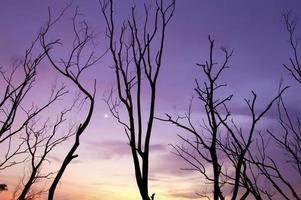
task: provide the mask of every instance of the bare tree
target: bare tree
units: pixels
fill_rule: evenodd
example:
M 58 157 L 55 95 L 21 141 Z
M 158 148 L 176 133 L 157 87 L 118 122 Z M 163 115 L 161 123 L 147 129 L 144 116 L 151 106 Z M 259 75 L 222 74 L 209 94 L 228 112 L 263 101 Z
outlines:
M 77 157 L 76 151 L 80 144 L 80 137 L 84 132 L 90 121 L 93 113 L 94 107 L 96 88 L 96 81 L 94 81 L 93 91 L 91 92 L 81 83 L 80 79 L 82 74 L 88 69 L 97 63 L 104 55 L 95 55 L 93 41 L 94 36 L 90 31 L 88 25 L 85 21 L 78 21 L 79 14 L 77 8 L 73 17 L 73 25 L 74 37 L 72 49 L 67 58 L 61 58 L 57 61 L 51 51 L 57 45 L 63 44 L 59 39 L 48 42 L 46 38 L 51 29 L 63 15 L 68 6 L 57 17 L 53 19 L 49 8 L 48 11 L 48 21 L 42 30 L 39 37 L 40 43 L 50 63 L 57 72 L 68 80 L 80 91 L 83 96 L 83 101 L 88 103 L 88 112 L 86 116 L 80 124 L 76 128 L 74 141 L 70 149 L 64 159 L 50 187 L 48 194 L 48 199 L 51 200 L 54 198 L 54 194 L 58 184 L 62 177 L 67 167 L 71 162 L 71 161 Z M 90 52 L 88 46 L 93 48 Z
M 273 189 L 269 190 L 263 190 L 263 192 L 269 199 L 273 199 L 277 196 L 286 199 L 293 199 L 300 200 L 301 196 L 299 188 L 294 181 L 301 178 L 301 124 L 300 119 L 293 116 L 285 103 L 284 97 L 280 97 L 277 105 L 278 111 L 278 115 L 279 129 L 275 130 L 267 130 L 268 135 L 272 138 L 272 142 L 281 149 L 285 158 L 284 163 L 282 163 L 274 159 L 275 157 L 268 152 L 267 147 L 268 141 L 262 136 L 258 142 L 258 147 L 257 149 L 260 153 L 256 156 L 251 156 L 252 161 L 257 167 L 261 173 L 272 186 Z M 291 12 L 288 12 L 283 15 L 285 26 L 289 36 L 289 44 L 292 50 L 292 55 L 289 59 L 289 64 L 283 64 L 284 67 L 297 82 L 301 83 L 301 68 L 298 53 L 298 49 L 299 39 L 296 35 L 297 19 L 292 17 Z M 289 177 L 288 174 L 294 170 L 294 180 Z
M 226 193 L 231 191 L 231 200 L 240 199 L 246 199 L 251 193 L 255 199 L 261 199 L 260 190 L 254 182 L 256 179 L 253 171 L 247 159 L 252 143 L 255 137 L 257 124 L 270 109 L 273 104 L 280 96 L 286 88 L 282 89 L 279 94 L 268 103 L 259 113 L 256 107 L 257 95 L 252 91 L 252 99 L 245 99 L 247 105 L 250 112 L 250 122 L 248 128 L 240 128 L 231 113 L 227 104 L 232 100 L 232 95 L 221 97 L 218 91 L 228 85 L 226 84 L 220 84 L 219 80 L 224 71 L 229 68 L 229 60 L 234 52 L 221 48 L 225 58 L 219 67 L 214 56 L 214 40 L 209 37 L 209 59 L 203 64 L 196 64 L 201 68 L 205 78 L 202 86 L 196 78 L 196 85 L 195 89 L 196 95 L 204 110 L 206 118 L 201 120 L 198 124 L 201 128 L 197 127 L 195 123 L 196 120 L 192 118 L 192 101 L 185 116 L 179 116 L 175 119 L 171 116 L 167 114 L 167 118 L 159 120 L 170 122 L 191 134 L 193 136 L 193 140 L 184 137 L 180 135 L 179 136 L 185 145 L 172 145 L 175 154 L 181 157 L 191 166 L 191 170 L 195 170 L 201 173 L 210 184 L 211 182 L 213 189 L 213 200 L 225 199 Z M 201 195 L 209 197 L 208 195 Z
M 298 51 L 299 47 L 298 45 L 299 45 L 300 38 L 296 36 L 297 18 L 293 18 L 291 12 L 288 12 L 283 15 L 283 17 L 286 27 L 286 29 L 289 35 L 289 43 L 292 50 L 292 55 L 289 59 L 289 64 L 283 64 L 284 68 L 287 69 L 294 78 L 294 79 L 300 83 L 301 83 L 301 65 L 299 59 Z
M 46 103 L 35 103 L 28 107 L 25 102 L 29 98 L 30 92 L 34 85 L 36 79 L 38 66 L 45 57 L 46 53 L 38 51 L 38 54 L 33 53 L 36 49 L 38 38 L 36 38 L 31 44 L 29 48 L 25 52 L 23 59 L 14 59 L 11 67 L 0 67 L 1 80 L 0 103 L 0 143 L 1 149 L 0 172 L 2 172 L 8 168 L 26 161 L 28 157 L 28 149 L 25 141 L 22 136 L 26 126 L 43 111 L 49 107 L 61 97 L 64 93 L 64 91 L 60 90 L 52 95 Z
M 32 54 L 37 42 L 37 38 L 26 51 L 23 59 L 15 59 L 10 72 L 5 71 L 4 67 L 0 68 L 0 72 L 3 83 L 1 86 L 0 113 L 0 145 L 4 147 L 0 148 L 2 149 L 6 148 L 6 151 L 2 151 L 0 165 L 0 170 L 3 170 L 16 164 L 22 163 L 24 159 L 17 160 L 13 159 L 18 155 L 24 154 L 27 150 L 23 148 L 25 142 L 17 144 L 13 137 L 18 136 L 30 120 L 52 104 L 57 99 L 52 99 L 47 103 L 40 107 L 34 106 L 27 108 L 22 104 L 32 87 L 35 80 L 37 68 L 38 66 L 45 56 L 44 52 L 37 55 Z M 15 142 L 16 147 L 12 146 L 12 142 Z M 19 82 L 18 77 L 22 77 Z
M 28 150 L 29 154 L 30 170 L 29 168 L 30 173 L 25 183 L 22 182 L 24 186 L 18 198 L 20 200 L 27 199 L 31 199 L 38 194 L 40 195 L 45 191 L 41 190 L 37 190 L 36 192 L 31 192 L 34 184 L 40 183 L 44 179 L 49 179 L 56 173 L 54 172 L 42 173 L 42 169 L 45 162 L 51 162 L 47 157 L 50 152 L 57 146 L 65 141 L 72 136 L 74 131 L 72 125 L 67 134 L 62 136 L 58 136 L 58 129 L 63 123 L 66 119 L 65 115 L 70 112 L 73 106 L 72 104 L 71 108 L 63 110 L 57 118 L 55 124 L 51 127 L 49 127 L 50 121 L 48 120 L 38 128 L 38 120 L 33 121 L 27 125 L 25 130 L 26 134 L 24 139 L 26 143 Z
M 173 15 L 175 7 L 175 0 L 166 3 L 161 0 L 156 1 L 154 19 L 151 21 L 150 11 L 150 7 L 144 4 L 144 12 L 145 16 L 142 27 L 139 29 L 139 23 L 135 14 L 136 10 L 135 6 L 132 7 L 131 17 L 128 21 L 124 21 L 120 29 L 116 28 L 113 12 L 113 0 L 100 0 L 101 12 L 103 13 L 107 27 L 107 36 L 109 39 L 109 48 L 114 62 L 113 67 L 116 77 L 118 98 L 114 100 L 112 93 L 106 102 L 112 114 L 124 128 L 126 134 L 128 138 L 134 165 L 136 181 L 141 197 L 145 200 L 154 199 L 154 194 L 150 197 L 148 189 L 149 165 L 149 149 L 151 138 L 155 111 L 156 93 L 157 82 L 162 64 L 163 52 L 165 43 L 166 31 L 167 26 Z M 126 118 L 120 117 L 118 107 L 123 105 L 127 114 Z M 143 104 L 142 93 L 147 93 L 145 100 L 150 105 L 144 113 Z M 146 121 L 142 118 L 146 116 Z
M 12 71 L 7 75 L 1 67 L 1 78 L 3 79 L 4 85 L 3 92 L 1 92 L 1 99 L 0 103 L 1 113 L 1 121 L 0 138 L 1 138 L 0 142 L 2 143 L 23 128 L 29 119 L 25 119 L 23 123 L 15 130 L 11 130 L 14 122 L 17 115 L 17 111 L 21 109 L 21 103 L 24 99 L 26 95 L 32 87 L 32 85 L 35 79 L 36 73 L 36 69 L 39 64 L 42 60 L 46 54 L 40 54 L 35 57 L 32 55 L 32 51 L 35 46 L 36 42 L 35 40 L 28 49 L 27 49 L 23 60 L 16 60 L 12 67 Z M 17 71 L 20 68 L 22 68 L 23 80 L 16 84 L 14 79 Z M 35 113 L 29 116 L 32 117 Z
M 281 98 L 278 105 L 279 120 L 285 134 L 283 138 L 285 140 L 278 139 L 274 137 L 274 138 L 282 148 L 286 150 L 290 158 L 289 163 L 291 163 L 301 176 L 301 123 L 299 118 L 294 120 L 291 116 L 284 102 L 283 98 Z M 301 68 L 299 59 L 298 54 L 299 56 L 298 46 L 300 38 L 295 36 L 296 23 L 297 19 L 292 19 L 290 12 L 283 15 L 289 36 L 289 41 L 291 48 L 293 52 L 293 57 L 290 58 L 290 65 L 283 64 L 284 66 L 293 76 L 295 80 L 301 83 Z

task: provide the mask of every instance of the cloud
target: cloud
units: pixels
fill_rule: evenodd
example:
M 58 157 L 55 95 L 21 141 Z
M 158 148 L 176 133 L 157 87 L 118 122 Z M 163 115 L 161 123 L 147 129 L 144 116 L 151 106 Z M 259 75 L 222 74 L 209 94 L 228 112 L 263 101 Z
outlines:
M 170 191 L 169 194 L 169 196 L 183 199 L 199 199 L 199 196 L 194 193 L 190 191 Z
M 180 176 L 192 174 L 191 173 L 194 171 L 188 170 L 183 170 L 181 169 L 188 168 L 189 168 L 189 166 L 186 161 L 179 157 L 169 152 L 165 153 L 163 153 L 159 155 L 155 155 L 157 156 L 151 161 L 151 172 L 155 174 L 173 175 L 177 176 L 182 175 Z
M 49 159 L 54 161 L 58 163 L 62 163 L 64 161 L 62 159 L 57 156 L 51 155 L 49 155 L 48 158 Z
M 63 161 L 63 159 L 55 155 L 50 155 L 49 154 L 48 159 L 53 161 L 57 163 L 62 163 Z M 72 164 L 82 163 L 83 161 L 78 159 L 74 159 L 73 161 L 72 159 Z
M 93 156 L 97 155 L 96 156 L 101 159 L 110 159 L 118 157 L 127 156 L 131 156 L 131 151 L 130 146 L 128 142 L 115 140 L 117 141 L 108 140 L 106 141 L 87 141 L 86 144 L 88 148 L 88 151 L 93 153 Z M 150 149 L 151 153 L 159 152 L 163 152 L 167 151 L 167 147 L 166 145 L 158 144 L 152 144 L 151 146 L 150 144 Z
M 130 154 L 130 148 L 128 143 L 121 141 L 93 141 L 88 143 L 89 147 L 89 150 L 95 152 L 98 156 L 99 157 L 103 159 L 110 159 L 113 157 L 118 157 L 128 155 Z

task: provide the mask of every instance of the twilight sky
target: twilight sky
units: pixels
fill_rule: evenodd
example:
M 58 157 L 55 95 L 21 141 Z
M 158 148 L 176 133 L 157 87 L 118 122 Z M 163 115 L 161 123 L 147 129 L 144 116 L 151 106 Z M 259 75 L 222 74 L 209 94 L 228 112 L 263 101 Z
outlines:
M 214 0 L 177 0 L 175 15 L 168 27 L 165 52 L 162 71 L 159 78 L 158 94 L 156 114 L 161 117 L 166 113 L 172 114 L 185 111 L 193 92 L 195 78 L 201 78 L 200 72 L 195 63 L 201 63 L 208 57 L 208 42 L 207 38 L 209 34 L 216 39 L 216 49 L 222 46 L 235 50 L 231 62 L 231 69 L 226 72 L 222 79 L 229 85 L 225 92 L 235 94 L 230 109 L 240 117 L 241 121 L 247 120 L 243 98 L 249 98 L 251 90 L 257 91 L 259 102 L 263 105 L 276 94 L 281 77 L 284 79 L 284 84 L 292 86 L 286 94 L 286 100 L 289 106 L 294 108 L 294 112 L 301 114 L 301 105 L 296 103 L 301 101 L 301 96 L 293 95 L 300 91 L 283 68 L 282 64 L 287 62 L 291 52 L 287 42 L 288 38 L 281 15 L 285 11 L 292 9 L 295 16 L 301 18 L 301 0 Z M 95 200 L 109 199 L 113 200 L 124 199 L 139 200 L 139 195 L 135 184 L 130 154 L 126 139 L 122 129 L 111 115 L 103 100 L 114 81 L 113 71 L 108 67 L 113 63 L 109 54 L 104 60 L 88 72 L 82 80 L 89 85 L 93 79 L 97 79 L 97 103 L 92 122 L 82 138 L 82 143 L 78 152 L 79 156 L 69 168 L 64 176 L 57 196 L 58 200 L 78 199 Z M 183 200 L 196 198 L 195 193 L 207 189 L 200 182 L 200 176 L 191 172 L 185 172 L 178 168 L 185 167 L 185 163 L 171 154 L 168 144 L 177 142 L 177 136 L 181 131 L 168 124 L 155 121 L 151 150 L 150 185 L 150 192 L 156 192 L 157 199 Z M 49 6 L 55 15 L 70 1 L 60 0 L 12 0 L 8 1 L 2 0 L 0 4 L 0 65 L 9 68 L 11 58 L 21 56 L 47 19 L 47 7 Z M 72 40 L 71 18 L 75 6 L 79 7 L 80 12 L 97 35 L 98 48 L 101 53 L 107 41 L 104 36 L 105 27 L 103 18 L 100 12 L 97 0 L 74 0 L 73 5 L 52 32 L 50 37 L 63 39 L 65 45 L 56 52 L 57 56 L 63 55 Z M 28 102 L 45 100 L 54 81 L 61 82 L 54 71 L 50 69 L 47 60 L 39 67 L 38 78 L 39 85 L 34 87 Z M 9 197 L 25 166 L 18 166 L 0 174 L 0 180 L 6 180 L 10 191 L 0 194 L 0 199 Z M 116 0 L 114 5 L 116 12 L 116 19 L 121 21 L 129 14 L 131 2 L 142 2 L 137 0 Z M 55 168 L 64 152 L 64 147 L 59 147 L 52 156 L 53 161 L 50 168 Z M 272 111 L 265 123 L 272 123 L 273 119 Z M 195 115 L 200 117 L 203 113 L 195 109 Z M 301 22 L 297 31 L 301 36 Z M 55 113 L 50 110 L 44 115 L 50 115 Z

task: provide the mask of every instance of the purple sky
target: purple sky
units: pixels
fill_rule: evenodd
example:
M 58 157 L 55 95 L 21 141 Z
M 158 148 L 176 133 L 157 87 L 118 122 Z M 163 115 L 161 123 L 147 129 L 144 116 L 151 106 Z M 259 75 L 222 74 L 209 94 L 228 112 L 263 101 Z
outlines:
M 235 51 L 231 62 L 233 67 L 225 77 L 231 88 L 236 92 L 239 87 L 239 96 L 245 97 L 251 89 L 257 90 L 264 93 L 274 88 L 275 82 L 279 82 L 280 77 L 287 75 L 280 64 L 286 62 L 290 52 L 287 43 L 287 37 L 281 16 L 282 13 L 289 9 L 296 10 L 301 4 L 299 0 L 291 0 L 241 1 L 237 0 L 225 1 L 194 0 L 177 2 L 177 9 L 173 20 L 169 27 L 164 62 L 166 66 L 163 70 L 160 82 L 163 92 L 167 88 L 172 94 L 167 96 L 174 98 L 177 94 L 177 90 L 184 91 L 188 96 L 193 84 L 193 80 L 197 71 L 195 64 L 206 59 L 208 47 L 207 37 L 210 33 L 217 42 L 216 47 L 225 46 Z M 55 0 L 42 2 L 37 0 L 20 1 L 0 1 L 1 19 L 0 24 L 2 28 L 0 41 L 2 45 L 0 59 L 7 62 L 13 56 L 20 56 L 31 41 L 47 18 L 47 7 L 50 6 L 54 14 L 64 7 L 68 1 Z M 102 45 L 105 41 L 102 36 L 104 29 L 103 20 L 96 1 L 74 1 L 74 5 L 78 5 L 87 20 L 100 36 L 99 41 Z M 70 34 L 69 24 L 71 11 L 61 24 L 57 37 Z M 129 9 L 130 1 L 115 1 L 116 9 L 122 17 Z M 96 77 L 101 81 L 107 81 L 112 79 L 105 72 Z M 181 105 L 185 99 L 177 98 Z M 293 13 L 298 17 L 299 13 L 297 11 Z M 102 65 L 98 69 L 107 67 Z
M 195 78 L 201 78 L 200 72 L 195 63 L 200 63 L 207 59 L 208 53 L 208 42 L 207 38 L 209 34 L 216 39 L 216 49 L 223 46 L 235 51 L 230 63 L 232 68 L 223 75 L 223 81 L 229 83 L 225 93 L 234 93 L 232 110 L 238 114 L 245 114 L 245 104 L 242 98 L 249 98 L 251 89 L 257 92 L 260 103 L 267 103 L 277 92 L 279 82 L 282 76 L 285 84 L 292 85 L 286 97 L 289 107 L 294 107 L 296 113 L 301 113 L 301 105 L 296 103 L 301 101 L 301 96 L 294 95 L 300 89 L 291 79 L 281 65 L 287 62 L 291 52 L 287 42 L 288 37 L 281 14 L 286 11 L 292 9 L 295 16 L 301 18 L 301 0 L 250 0 L 246 1 L 236 0 L 177 0 L 175 16 L 168 27 L 162 73 L 159 78 L 157 109 L 157 115 L 161 116 L 165 113 L 181 112 L 185 110 L 193 92 Z M 133 188 L 130 192 L 135 191 L 130 160 L 126 153 L 125 136 L 121 128 L 111 116 L 104 119 L 104 115 L 110 113 L 101 98 L 114 82 L 113 72 L 108 66 L 112 63 L 109 55 L 88 74 L 83 81 L 89 84 L 93 78 L 97 78 L 97 105 L 93 119 L 87 133 L 83 137 L 83 144 L 79 151 L 82 155 L 66 176 L 66 182 L 81 178 L 84 184 L 83 191 L 89 191 L 90 187 L 101 188 L 99 193 L 106 194 L 113 188 L 100 186 L 107 182 L 114 186 L 122 188 L 128 179 Z M 56 0 L 28 0 L 24 1 L 14 0 L 7 1 L 1 0 L 0 5 L 0 65 L 5 66 L 9 65 L 11 57 L 22 56 L 26 47 L 30 44 L 47 18 L 47 7 L 49 6 L 55 15 L 70 1 Z M 153 157 L 159 161 L 170 160 L 170 162 L 153 164 L 151 168 L 153 171 L 152 176 L 154 180 L 150 186 L 156 188 L 168 180 L 169 174 L 181 174 L 177 177 L 173 175 L 172 181 L 192 180 L 191 174 L 184 174 L 178 169 L 182 163 L 169 154 L 167 145 L 177 140 L 176 134 L 181 132 L 169 125 L 156 122 L 154 132 Z M 107 43 L 103 36 L 105 29 L 104 23 L 97 0 L 75 0 L 73 6 L 79 6 L 80 11 L 99 37 L 95 39 L 100 43 L 100 52 Z M 62 38 L 68 44 L 71 40 L 69 36 L 71 32 L 70 25 L 73 9 L 70 9 L 51 34 L 53 38 Z M 42 83 L 35 91 L 34 98 L 43 100 L 42 96 L 55 78 L 45 62 L 40 70 L 39 79 Z M 116 0 L 114 4 L 118 20 L 127 15 L 130 10 L 129 4 L 135 0 Z M 71 174 L 84 168 L 91 171 L 87 178 Z M 186 191 L 177 191 L 178 195 L 188 196 L 192 194 L 194 189 L 187 186 Z M 165 195 L 175 196 L 176 185 L 163 191 Z M 126 170 L 121 172 L 114 159 L 124 163 Z M 297 31 L 301 37 L 301 22 Z M 91 194 L 88 199 L 97 199 Z M 63 54 L 65 46 L 58 52 Z M 221 59 L 217 50 L 217 60 Z M 111 199 L 117 199 L 120 197 L 116 196 Z

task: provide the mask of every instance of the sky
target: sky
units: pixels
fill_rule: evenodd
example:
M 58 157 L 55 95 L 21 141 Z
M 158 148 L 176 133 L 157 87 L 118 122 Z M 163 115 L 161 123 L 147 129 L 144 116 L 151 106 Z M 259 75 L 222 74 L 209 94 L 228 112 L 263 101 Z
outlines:
M 175 14 L 167 29 L 166 42 L 162 70 L 159 78 L 158 87 L 156 115 L 162 117 L 166 113 L 174 114 L 184 112 L 187 108 L 193 92 L 195 78 L 202 78 L 200 69 L 196 67 L 196 63 L 202 63 L 208 56 L 208 34 L 216 40 L 216 50 L 223 46 L 235 51 L 230 61 L 231 67 L 221 79 L 228 84 L 226 93 L 234 93 L 231 110 L 238 116 L 246 116 L 246 106 L 243 99 L 251 97 L 251 89 L 258 94 L 259 102 L 258 109 L 262 108 L 277 92 L 279 83 L 283 78 L 283 84 L 292 86 L 286 93 L 286 98 L 289 108 L 293 108 L 298 115 L 301 111 L 301 105 L 296 103 L 301 101 L 301 96 L 296 94 L 298 87 L 281 65 L 287 63 L 291 52 L 288 43 L 288 37 L 281 14 L 291 9 L 296 17 L 301 18 L 301 1 L 297 0 L 214 0 L 177 0 Z M 79 157 L 68 168 L 59 187 L 57 194 L 57 200 L 79 199 L 96 200 L 108 199 L 112 200 L 123 199 L 139 200 L 139 194 L 135 184 L 133 169 L 127 139 L 122 128 L 112 116 L 103 100 L 114 83 L 114 77 L 113 70 L 109 67 L 112 63 L 111 56 L 107 56 L 85 75 L 82 80 L 86 85 L 91 84 L 93 79 L 97 79 L 97 103 L 92 121 L 82 137 L 81 145 L 78 151 Z M 151 150 L 150 183 L 150 192 L 155 192 L 158 199 L 182 200 L 196 198 L 196 193 L 206 189 L 206 185 L 202 184 L 200 174 L 179 170 L 187 165 L 171 153 L 168 144 L 176 144 L 178 140 L 177 134 L 183 134 L 180 130 L 169 124 L 155 121 Z M 69 1 L 61 0 L 30 0 L 22 1 L 12 0 L 8 1 L 2 0 L 0 6 L 0 65 L 9 68 L 11 59 L 15 57 L 21 57 L 47 19 L 47 8 L 50 7 L 54 15 L 60 12 Z M 99 51 L 102 53 L 108 43 L 104 36 L 105 30 L 104 18 L 101 14 L 97 0 L 90 0 L 84 1 L 74 0 L 73 5 L 54 29 L 51 34 L 51 38 L 61 38 L 65 45 L 55 53 L 59 56 L 63 55 L 71 41 L 71 17 L 76 5 L 90 26 L 96 33 Z M 39 69 L 37 79 L 38 85 L 34 87 L 28 102 L 35 101 L 44 102 L 52 83 L 61 81 L 45 60 Z M 0 199 L 6 199 L 11 193 L 16 183 L 22 175 L 23 166 L 18 166 L 0 174 L 0 180 L 6 180 L 10 191 L 0 193 Z M 114 0 L 114 7 L 117 20 L 121 21 L 130 13 L 130 6 L 134 0 Z M 55 168 L 62 158 L 66 146 L 59 147 L 52 156 L 53 162 L 49 168 Z M 196 108 L 195 115 L 201 117 L 201 111 Z M 274 116 L 272 111 L 266 121 L 272 120 Z M 45 115 L 55 114 L 54 110 L 49 110 Z M 297 31 L 301 36 L 301 22 Z M 68 104 L 64 100 L 65 104 L 57 104 L 58 108 Z M 219 52 L 216 59 L 221 59 Z M 71 119 L 76 121 L 77 116 Z M 141 17 L 143 12 L 139 10 Z

